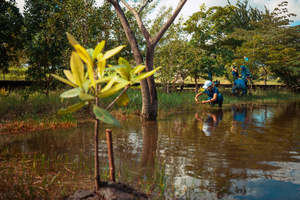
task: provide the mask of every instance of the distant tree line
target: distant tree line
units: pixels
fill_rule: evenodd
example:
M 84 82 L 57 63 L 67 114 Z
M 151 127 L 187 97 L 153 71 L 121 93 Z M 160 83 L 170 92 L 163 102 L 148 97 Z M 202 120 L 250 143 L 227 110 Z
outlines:
M 271 77 L 278 79 L 288 86 L 294 88 L 300 88 L 300 26 L 288 26 L 291 22 L 290 18 L 296 15 L 287 11 L 287 1 L 282 1 L 274 10 L 253 8 L 247 0 L 241 0 L 232 5 L 229 0 L 226 6 L 216 6 L 207 8 L 203 5 L 187 19 L 179 19 L 170 27 L 157 43 L 154 58 L 154 66 L 163 66 L 156 78 L 166 85 L 166 91 L 172 84 L 180 79 L 184 80 L 189 76 L 198 84 L 200 78 L 208 79 L 210 75 L 217 76 L 224 76 L 232 80 L 230 71 L 233 64 L 239 65 L 247 64 L 254 78 L 266 81 Z M 30 80 L 47 81 L 47 87 L 51 87 L 52 79 L 49 73 L 60 73 L 67 68 L 72 47 L 67 43 L 66 32 L 70 33 L 85 47 L 92 47 L 102 40 L 106 41 L 107 49 L 123 44 L 128 45 L 120 55 L 133 63 L 135 59 L 131 48 L 117 13 L 114 9 L 113 1 L 106 1 L 97 7 L 94 0 L 38 0 L 26 0 L 23 15 L 19 11 L 14 0 L 0 1 L 0 22 L 1 28 L 0 33 L 0 72 L 8 73 L 9 66 L 28 67 L 26 78 Z M 164 8 L 153 18 L 146 17 L 148 13 L 158 6 L 158 2 L 148 0 L 139 14 L 150 35 L 154 35 L 172 14 L 172 8 Z M 139 24 L 133 13 L 126 10 L 124 14 L 128 20 L 142 55 L 146 56 L 145 38 L 139 33 Z M 245 63 L 243 56 L 249 57 L 249 61 Z M 132 6 L 137 9 L 141 8 L 140 4 Z

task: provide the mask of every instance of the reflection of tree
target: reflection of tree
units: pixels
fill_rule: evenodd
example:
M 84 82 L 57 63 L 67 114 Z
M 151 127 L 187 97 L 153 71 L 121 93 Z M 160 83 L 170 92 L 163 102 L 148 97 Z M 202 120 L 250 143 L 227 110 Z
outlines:
M 140 164 L 142 169 L 148 169 L 147 172 L 149 175 L 153 174 L 154 167 L 155 163 L 155 159 L 157 147 L 158 133 L 158 126 L 156 121 L 152 121 L 148 122 L 143 122 L 142 126 L 143 142 L 142 152 L 141 156 L 141 160 Z

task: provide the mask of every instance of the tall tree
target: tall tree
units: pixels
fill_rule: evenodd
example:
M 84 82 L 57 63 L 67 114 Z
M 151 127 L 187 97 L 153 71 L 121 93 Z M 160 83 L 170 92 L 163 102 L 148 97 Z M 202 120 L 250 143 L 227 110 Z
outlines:
M 215 60 L 220 68 L 219 68 L 218 72 L 222 72 L 222 69 L 225 74 L 225 68 L 226 64 L 231 63 L 234 58 L 234 52 L 237 47 L 241 45 L 243 41 L 232 37 L 230 34 L 237 28 L 249 30 L 253 30 L 256 26 L 252 23 L 260 20 L 262 16 L 262 12 L 259 10 L 250 6 L 247 0 L 242 1 L 238 0 L 235 5 L 231 5 L 228 0 L 228 5 L 223 7 L 221 6 L 214 6 L 207 9 L 204 4 L 201 6 L 199 11 L 193 14 L 185 23 L 184 29 L 191 35 L 191 42 L 196 46 L 208 52 L 207 54 L 212 55 L 216 58 Z
M 19 10 L 16 6 L 15 0 L 6 1 L 2 0 L 0 3 L 0 28 L 1 26 L 0 35 L 0 70 L 4 73 L 8 72 L 9 63 L 18 59 L 18 53 L 17 55 L 18 50 L 22 49 L 23 46 L 22 33 L 24 23 L 23 18 L 19 11 Z
M 101 11 L 109 11 L 111 7 L 104 7 L 96 8 L 94 0 L 67 0 L 63 1 L 59 0 L 48 1 L 44 0 L 39 1 L 31 0 L 27 0 L 25 7 L 25 22 L 27 33 L 27 42 L 26 49 L 29 59 L 29 63 L 28 78 L 46 82 L 46 89 L 49 89 L 52 78 L 49 74 L 58 72 L 62 73 L 63 70 L 68 66 L 71 49 L 67 42 L 66 36 L 66 32 L 73 33 L 85 47 L 91 47 L 93 46 L 102 40 L 110 38 L 110 32 L 108 31 L 110 27 L 106 27 L 107 23 L 107 20 L 99 20 L 99 18 L 107 19 L 110 15 L 108 14 L 105 18 Z
M 140 15 L 140 14 L 147 5 L 153 1 L 151 0 L 145 0 L 138 10 L 133 7 L 125 0 L 106 0 L 112 4 L 120 20 L 133 53 L 136 64 L 141 64 L 144 60 L 141 51 L 142 48 L 146 48 L 145 63 L 146 67 L 146 71 L 151 71 L 153 68 L 153 63 L 155 48 L 157 44 L 167 30 L 174 21 L 177 16 L 187 0 L 180 0 L 177 7 L 172 16 L 168 20 L 154 36 L 151 35 L 145 26 Z M 158 102 L 156 89 L 154 77 L 152 76 L 145 80 L 141 81 L 142 103 L 143 101 L 142 110 L 142 118 L 145 120 L 156 120 L 158 107 Z M 122 7 L 121 8 L 120 2 L 133 14 L 135 18 L 139 28 L 145 40 L 146 45 L 142 46 L 138 46 L 138 42 L 135 35 L 134 35 L 127 18 Z
M 63 19 L 63 15 L 60 15 L 61 6 L 61 2 L 59 0 L 49 1 L 43 0 L 39 1 L 31 0 L 27 0 L 25 6 L 25 11 L 24 13 L 27 39 L 26 46 L 26 52 L 28 56 L 28 60 L 29 65 L 28 72 L 28 78 L 33 80 L 42 81 L 45 83 L 46 92 L 48 92 L 52 78 L 49 74 L 52 73 L 56 73 L 60 69 L 62 69 L 62 53 L 66 47 L 65 24 Z
M 237 29 L 232 36 L 244 41 L 242 46 L 237 49 L 236 56 L 241 57 L 245 55 L 250 58 L 252 71 L 253 72 L 261 70 L 267 73 L 269 72 L 278 77 L 287 85 L 293 88 L 300 88 L 300 55 L 299 51 L 300 47 L 299 40 L 300 36 L 299 27 L 292 27 L 288 26 L 290 22 L 290 17 L 295 15 L 293 13 L 289 13 L 286 7 L 287 7 L 288 2 L 284 1 L 277 6 L 272 12 L 265 10 L 262 20 L 256 23 L 256 29 L 252 30 Z

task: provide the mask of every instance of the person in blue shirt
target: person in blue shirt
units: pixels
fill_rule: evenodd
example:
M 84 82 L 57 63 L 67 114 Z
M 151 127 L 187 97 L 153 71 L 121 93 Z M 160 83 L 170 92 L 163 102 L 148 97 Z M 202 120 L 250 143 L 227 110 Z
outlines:
M 235 80 L 234 81 L 232 89 L 232 93 L 234 94 L 238 94 L 240 90 L 241 92 L 242 90 L 242 95 L 248 94 L 247 93 L 247 87 L 246 83 L 244 79 L 239 78 Z
M 223 102 L 223 98 L 222 94 L 218 91 L 218 88 L 214 85 L 212 81 L 209 80 L 205 81 L 205 82 L 203 86 L 204 91 L 200 91 L 200 92 L 196 94 L 195 99 L 196 102 L 199 103 L 198 97 L 203 94 L 207 94 L 208 98 L 209 99 L 201 101 L 202 104 L 208 103 L 212 105 L 218 104 L 219 107 L 222 107 Z
M 251 74 L 249 70 L 246 65 L 242 65 L 240 66 L 241 70 L 241 78 L 245 81 L 246 87 L 248 83 L 248 79 L 250 82 Z M 244 57 L 245 62 L 248 62 L 249 59 L 245 56 Z
M 236 80 L 239 76 L 238 70 L 236 65 L 234 63 L 232 67 L 232 72 L 233 80 Z
M 251 77 L 251 74 L 249 70 L 246 66 L 247 65 L 242 65 L 240 66 L 241 70 L 241 78 L 245 80 L 246 80 Z

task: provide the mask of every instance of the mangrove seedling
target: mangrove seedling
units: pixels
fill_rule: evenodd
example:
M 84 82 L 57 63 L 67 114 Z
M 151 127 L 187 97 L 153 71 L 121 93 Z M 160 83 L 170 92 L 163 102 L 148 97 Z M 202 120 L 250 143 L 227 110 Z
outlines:
M 53 73 L 52 76 L 62 82 L 72 87 L 73 88 L 64 92 L 59 96 L 62 98 L 78 98 L 79 102 L 64 109 L 58 110 L 59 114 L 73 113 L 90 104 L 93 106 L 93 112 L 95 121 L 94 132 L 94 158 L 95 162 L 94 166 L 95 176 L 95 187 L 98 191 L 101 185 L 100 182 L 98 148 L 98 143 L 99 121 L 116 126 L 120 126 L 120 123 L 107 111 L 117 102 L 119 105 L 126 106 L 130 100 L 126 92 L 129 87 L 133 84 L 139 82 L 143 79 L 153 75 L 160 67 L 148 72 L 143 72 L 145 65 L 140 65 L 132 67 L 126 59 L 119 57 L 117 65 L 108 65 L 107 60 L 122 50 L 125 46 L 119 46 L 113 49 L 104 52 L 105 41 L 101 41 L 94 49 L 85 49 L 79 44 L 71 34 L 67 33 L 67 37 L 74 50 L 71 55 L 70 62 L 70 70 L 63 70 L 66 79 Z M 99 101 L 117 93 L 120 92 L 118 96 L 105 108 L 101 108 L 99 105 Z

